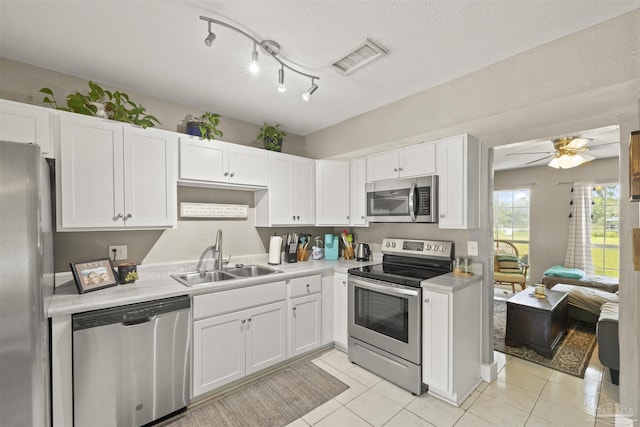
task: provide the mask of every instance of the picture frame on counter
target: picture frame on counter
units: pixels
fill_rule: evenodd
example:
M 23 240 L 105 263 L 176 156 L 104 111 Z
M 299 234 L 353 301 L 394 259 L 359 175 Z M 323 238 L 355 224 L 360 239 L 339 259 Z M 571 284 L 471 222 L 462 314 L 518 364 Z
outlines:
M 70 263 L 71 270 L 79 293 L 82 294 L 87 292 L 94 291 L 117 285 L 118 281 L 115 275 L 112 263 L 109 257 L 97 260 L 78 263 Z

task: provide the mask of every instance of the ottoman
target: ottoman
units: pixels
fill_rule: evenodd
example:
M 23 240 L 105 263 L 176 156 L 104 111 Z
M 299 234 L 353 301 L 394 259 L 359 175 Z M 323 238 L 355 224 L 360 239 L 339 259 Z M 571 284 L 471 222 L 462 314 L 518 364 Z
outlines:
M 557 284 L 551 289 L 554 290 L 568 293 L 568 305 L 569 303 L 568 314 L 568 318 L 595 324 L 597 323 L 600 315 L 602 305 L 607 302 L 618 303 L 619 299 L 617 294 L 596 289 L 566 284 Z

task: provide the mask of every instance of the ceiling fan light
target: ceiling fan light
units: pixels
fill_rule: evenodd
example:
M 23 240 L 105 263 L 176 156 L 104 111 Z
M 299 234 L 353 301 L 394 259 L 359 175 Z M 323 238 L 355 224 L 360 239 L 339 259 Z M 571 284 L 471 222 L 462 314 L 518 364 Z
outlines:
M 584 163 L 593 159 L 587 159 L 581 154 L 573 155 L 563 154 L 553 158 L 548 165 L 549 166 L 558 169 L 567 169 L 579 166 Z M 589 157 L 593 157 L 594 156 L 586 155 Z

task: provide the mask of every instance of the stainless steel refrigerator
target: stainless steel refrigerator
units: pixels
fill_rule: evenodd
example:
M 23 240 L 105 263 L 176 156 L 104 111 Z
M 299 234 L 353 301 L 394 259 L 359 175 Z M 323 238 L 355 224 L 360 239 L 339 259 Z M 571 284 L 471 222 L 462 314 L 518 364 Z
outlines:
M 0 141 L 0 418 L 0 424 L 8 426 L 47 426 L 51 425 L 50 408 L 49 363 L 49 328 L 46 313 L 53 291 L 53 267 L 51 193 L 49 167 L 38 146 Z

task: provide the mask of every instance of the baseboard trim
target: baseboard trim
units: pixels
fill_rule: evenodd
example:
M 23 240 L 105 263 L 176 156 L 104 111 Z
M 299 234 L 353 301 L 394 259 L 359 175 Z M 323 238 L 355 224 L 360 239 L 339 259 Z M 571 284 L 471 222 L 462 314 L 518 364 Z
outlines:
M 481 366 L 481 376 L 484 382 L 490 383 L 495 380 L 497 379 L 497 363 L 498 362 L 494 361 L 489 364 L 484 364 L 484 362 Z

